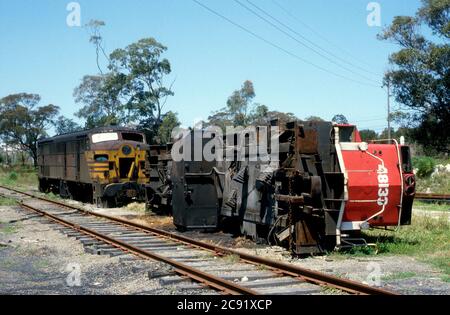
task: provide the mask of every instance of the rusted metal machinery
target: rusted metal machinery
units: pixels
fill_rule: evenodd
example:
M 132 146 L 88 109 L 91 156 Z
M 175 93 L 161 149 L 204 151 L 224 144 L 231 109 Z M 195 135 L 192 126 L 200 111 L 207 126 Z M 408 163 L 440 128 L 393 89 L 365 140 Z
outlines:
M 143 134 L 132 129 L 115 127 L 106 127 L 62 135 L 38 141 L 38 165 L 39 187 L 40 191 L 45 192 L 53 191 L 65 198 L 71 198 L 87 202 L 93 202 L 102 207 L 113 207 L 120 203 L 134 199 L 145 200 L 145 190 L 141 188 L 149 181 L 149 175 L 146 171 L 146 156 L 148 148 Z
M 146 209 L 151 209 L 154 213 L 165 214 L 171 212 L 172 184 L 171 186 L 170 172 L 172 167 L 171 148 L 171 144 L 168 145 L 150 145 L 148 157 L 147 170 L 150 182 L 145 186 L 146 202 Z
M 327 122 L 308 122 L 296 121 L 281 125 L 275 120 L 263 135 L 258 128 L 254 134 L 246 130 L 218 137 L 214 132 L 206 130 L 191 132 L 175 143 L 172 152 L 172 168 L 165 168 L 164 194 L 153 191 L 147 195 L 157 195 L 171 204 L 175 225 L 181 229 L 217 229 L 233 226 L 239 228 L 240 232 L 258 241 L 262 240 L 290 248 L 296 255 L 320 253 L 337 248 L 366 244 L 359 234 L 364 228 L 408 225 L 411 221 L 412 205 L 415 193 L 415 179 L 412 171 L 409 147 L 398 144 L 395 140 L 382 143 L 362 143 L 357 127 L 350 125 L 338 125 Z M 212 150 L 220 157 L 213 160 L 198 155 L 199 146 L 201 151 Z M 173 153 L 177 150 L 185 155 L 179 160 L 173 159 Z M 263 145 L 268 148 L 266 156 L 260 155 L 260 149 Z M 161 171 L 161 164 L 156 163 L 155 167 Z M 274 152 L 272 143 L 277 144 Z

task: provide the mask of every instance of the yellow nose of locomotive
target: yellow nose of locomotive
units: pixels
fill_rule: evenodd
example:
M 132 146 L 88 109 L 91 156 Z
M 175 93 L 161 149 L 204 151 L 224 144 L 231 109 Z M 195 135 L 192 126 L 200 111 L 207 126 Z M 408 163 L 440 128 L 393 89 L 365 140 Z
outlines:
M 106 151 L 96 151 L 93 155 L 93 162 L 91 165 L 91 179 L 106 183 L 115 183 L 131 181 L 142 183 L 146 183 L 145 168 L 145 148 L 143 148 L 139 145 L 134 146 L 130 144 L 124 144 L 117 148 Z

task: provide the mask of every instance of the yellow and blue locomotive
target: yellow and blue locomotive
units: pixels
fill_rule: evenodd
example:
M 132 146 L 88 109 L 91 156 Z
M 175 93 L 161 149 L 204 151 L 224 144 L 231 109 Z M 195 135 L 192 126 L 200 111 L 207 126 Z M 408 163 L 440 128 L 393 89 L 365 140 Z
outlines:
M 103 127 L 95 129 L 76 132 L 45 139 L 38 142 L 38 166 L 39 188 L 41 192 L 54 192 L 64 198 L 70 198 L 86 202 L 91 202 L 101 207 L 111 207 L 133 200 L 145 201 L 145 190 L 141 188 L 150 181 L 146 169 L 146 156 L 148 148 L 144 134 L 132 129 L 120 127 Z

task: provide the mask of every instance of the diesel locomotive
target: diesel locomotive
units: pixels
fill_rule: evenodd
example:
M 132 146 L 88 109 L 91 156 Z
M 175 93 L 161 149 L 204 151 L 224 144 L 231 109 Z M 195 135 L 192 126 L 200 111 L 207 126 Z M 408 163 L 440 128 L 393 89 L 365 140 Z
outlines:
M 39 188 L 40 192 L 54 192 L 64 198 L 71 198 L 86 202 L 92 202 L 101 207 L 114 207 L 119 204 L 135 200 L 145 201 L 144 185 L 149 184 L 149 175 L 146 170 L 146 165 L 148 149 L 144 134 L 132 129 L 117 127 L 102 127 L 58 136 L 38 141 L 38 168 Z
M 415 178 L 413 172 L 409 147 L 392 140 L 367 143 L 362 141 L 357 128 L 351 125 L 340 125 L 329 122 L 317 122 L 295 121 L 284 124 L 274 120 L 263 134 L 259 128 L 222 135 L 210 130 L 195 130 L 187 133 L 170 146 L 150 151 L 151 169 L 155 174 L 153 188 L 146 184 L 147 206 L 152 209 L 171 208 L 174 224 L 181 230 L 199 229 L 212 230 L 233 228 L 240 233 L 256 240 L 287 247 L 297 255 L 320 253 L 340 248 L 367 244 L 360 234 L 362 230 L 375 227 L 392 228 L 411 224 L 412 206 L 415 193 Z M 204 152 L 212 152 L 214 159 L 204 156 Z

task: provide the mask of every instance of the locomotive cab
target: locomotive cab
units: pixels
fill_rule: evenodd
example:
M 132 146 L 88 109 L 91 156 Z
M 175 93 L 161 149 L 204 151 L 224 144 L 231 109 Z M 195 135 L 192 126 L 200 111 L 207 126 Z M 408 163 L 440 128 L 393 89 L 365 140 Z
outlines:
M 122 131 L 92 133 L 90 136 L 90 149 L 86 154 L 86 159 L 90 172 L 90 177 L 94 184 L 94 201 L 100 206 L 112 207 L 119 201 L 123 201 L 137 198 L 142 200 L 141 186 L 147 183 L 147 177 L 145 171 L 145 164 L 147 147 L 144 134 L 134 131 L 128 130 Z
M 411 223 L 412 204 L 415 193 L 415 179 L 412 170 L 409 146 L 401 145 L 395 140 L 379 140 L 368 143 L 362 142 L 358 131 L 355 126 L 347 125 L 335 125 L 335 132 L 340 135 L 335 139 L 341 170 L 345 177 L 346 202 L 341 209 L 338 225 L 338 246 L 340 242 L 341 232 L 358 231 L 372 227 L 382 227 L 406 225 Z

